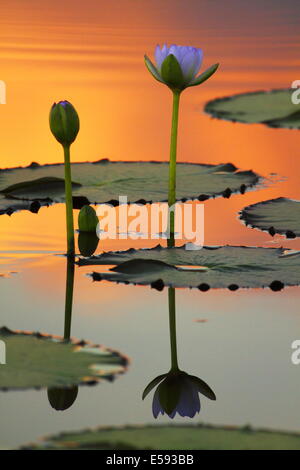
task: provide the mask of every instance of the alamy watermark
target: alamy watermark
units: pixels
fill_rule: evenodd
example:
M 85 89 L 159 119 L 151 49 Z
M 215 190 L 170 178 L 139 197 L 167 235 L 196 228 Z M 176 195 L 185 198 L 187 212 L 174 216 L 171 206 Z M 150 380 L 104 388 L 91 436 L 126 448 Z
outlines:
M 0 80 L 0 104 L 6 104 L 6 83 L 2 80 Z
M 292 103 L 296 105 L 300 104 L 300 80 L 294 80 L 291 85 L 291 88 L 296 90 L 292 93 L 291 98 Z
M 6 345 L 4 341 L 2 340 L 0 340 L 0 365 L 5 365 L 6 363 Z
M 294 351 L 291 356 L 291 360 L 292 364 L 297 365 L 299 365 L 300 363 L 300 340 L 294 340 L 291 345 L 291 348 L 295 350 Z
M 174 238 L 187 241 L 193 244 L 193 246 L 187 244 L 185 249 L 199 249 L 203 247 L 204 241 L 204 205 L 200 203 L 177 203 L 169 208 L 167 203 L 137 204 L 138 203 L 128 204 L 127 196 L 119 196 L 118 205 L 104 204 L 97 207 L 97 215 L 99 219 L 97 234 L 101 240 L 108 239 L 149 239 L 170 238 L 169 222 L 172 212 L 174 213 L 175 227 L 175 234 Z

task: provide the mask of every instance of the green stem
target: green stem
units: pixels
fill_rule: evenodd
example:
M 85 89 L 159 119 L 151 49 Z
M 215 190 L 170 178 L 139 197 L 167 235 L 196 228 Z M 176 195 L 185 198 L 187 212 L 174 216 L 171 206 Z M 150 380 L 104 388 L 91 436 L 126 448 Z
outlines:
M 174 288 L 170 288 L 168 289 L 169 311 L 169 327 L 170 335 L 171 357 L 171 369 L 172 371 L 179 370 L 178 364 L 177 351 L 176 327 L 176 321 L 175 298 L 175 290 Z
M 170 150 L 169 173 L 169 181 L 168 204 L 169 208 L 173 206 L 174 211 L 170 211 L 170 218 L 169 227 L 170 237 L 168 241 L 168 246 L 174 246 L 175 219 L 175 213 L 176 193 L 176 166 L 177 146 L 178 124 L 179 109 L 180 95 L 181 91 L 173 91 L 173 101 L 172 120 L 171 135 Z
M 64 339 L 69 341 L 71 334 L 71 327 L 72 311 L 73 299 L 74 277 L 75 266 L 74 261 L 74 257 L 67 257 L 67 270 L 66 283 L 65 306 L 65 314 L 64 335 Z
M 65 144 L 64 149 L 64 156 L 65 166 L 64 164 L 65 172 L 65 188 L 66 210 L 66 214 L 67 236 L 67 256 L 74 256 L 75 252 L 74 235 L 73 208 L 72 193 L 71 168 L 70 163 L 70 146 Z

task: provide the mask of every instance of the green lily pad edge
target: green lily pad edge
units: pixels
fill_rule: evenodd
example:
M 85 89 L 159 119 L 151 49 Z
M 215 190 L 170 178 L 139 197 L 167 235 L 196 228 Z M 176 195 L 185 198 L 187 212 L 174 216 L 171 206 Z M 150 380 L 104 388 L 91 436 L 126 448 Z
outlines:
M 282 235 L 289 239 L 293 239 L 300 236 L 300 201 L 283 197 L 278 197 L 278 198 L 267 200 L 252 204 L 242 209 L 239 213 L 239 218 L 243 221 L 246 226 L 267 232 L 272 236 L 276 234 Z
M 73 203 L 74 209 L 81 209 L 84 205 L 93 204 L 109 204 L 113 206 L 119 205 L 119 195 L 127 195 L 127 204 L 149 204 L 167 201 L 168 193 L 168 172 L 169 164 L 165 161 L 111 161 L 106 159 L 92 162 L 75 162 L 71 163 L 73 186 Z M 8 168 L 0 170 L 0 214 L 10 215 L 17 210 L 28 210 L 36 214 L 42 206 L 48 206 L 55 203 L 64 203 L 64 163 L 38 165 L 38 163 L 33 163 L 27 167 Z M 177 202 L 192 200 L 204 201 L 211 198 L 220 197 L 228 198 L 233 194 L 239 193 L 244 194 L 247 190 L 255 188 L 264 178 L 251 170 L 240 170 L 231 163 L 209 164 L 186 162 L 177 162 Z
M 95 385 L 102 380 L 112 381 L 118 375 L 126 372 L 129 361 L 127 357 L 117 351 L 88 341 L 75 339 L 65 340 L 64 337 L 37 332 L 17 330 L 12 330 L 4 326 L 0 328 L 1 351 L 5 344 L 6 362 L 0 366 L 0 391 L 5 392 L 11 390 L 15 391 L 32 389 L 39 390 L 46 388 L 66 388 L 78 385 Z
M 76 263 L 80 266 L 95 266 L 99 265 L 114 266 L 107 271 L 100 272 L 94 271 L 89 274 L 93 281 L 107 281 L 119 283 L 148 286 L 161 292 L 165 287 L 184 288 L 196 288 L 203 293 L 211 289 L 228 289 L 234 292 L 241 288 L 269 288 L 273 291 L 279 291 L 286 287 L 299 286 L 300 282 L 300 256 L 291 256 L 293 250 L 272 247 L 272 248 L 249 246 L 204 246 L 197 250 L 190 243 L 175 247 L 165 247 L 158 245 L 152 248 L 130 249 L 125 251 L 107 252 L 88 258 L 80 257 Z
M 189 425 L 184 424 L 168 425 L 149 425 L 114 427 L 101 427 L 94 429 L 87 429 L 80 431 L 72 431 L 46 437 L 39 442 L 22 446 L 20 450 L 86 450 L 90 449 L 101 450 L 271 450 L 300 449 L 300 433 L 263 429 L 256 429 L 248 425 L 242 427 L 230 426 L 218 426 L 200 423 Z
M 221 119 L 234 122 L 253 124 L 261 123 L 273 128 L 296 129 L 300 129 L 300 106 L 292 103 L 292 95 L 295 89 L 274 89 L 270 90 L 266 90 L 252 91 L 244 93 L 240 93 L 229 96 L 217 98 L 206 103 L 203 111 L 215 118 Z

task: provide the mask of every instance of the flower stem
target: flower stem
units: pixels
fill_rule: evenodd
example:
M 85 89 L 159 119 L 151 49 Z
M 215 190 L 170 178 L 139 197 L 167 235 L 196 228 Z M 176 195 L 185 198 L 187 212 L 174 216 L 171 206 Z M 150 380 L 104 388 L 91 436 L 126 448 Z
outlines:
M 179 369 L 178 365 L 177 352 L 176 326 L 176 321 L 175 298 L 175 288 L 169 288 L 168 290 L 169 312 L 169 325 L 170 335 L 171 357 L 171 371 L 175 371 Z
M 75 252 L 74 237 L 74 231 L 73 212 L 72 189 L 71 173 L 70 160 L 70 145 L 64 145 L 64 157 L 65 165 L 64 163 L 65 175 L 65 189 L 66 211 L 67 238 L 67 256 L 74 256 Z
M 172 207 L 173 210 L 169 211 L 169 215 L 170 219 L 169 224 L 169 234 L 168 246 L 174 246 L 175 219 L 175 213 L 176 191 L 176 167 L 177 145 L 178 123 L 179 107 L 180 95 L 181 91 L 173 91 L 173 100 L 172 121 L 171 134 L 170 149 L 169 172 L 169 180 L 168 203 L 169 209 Z

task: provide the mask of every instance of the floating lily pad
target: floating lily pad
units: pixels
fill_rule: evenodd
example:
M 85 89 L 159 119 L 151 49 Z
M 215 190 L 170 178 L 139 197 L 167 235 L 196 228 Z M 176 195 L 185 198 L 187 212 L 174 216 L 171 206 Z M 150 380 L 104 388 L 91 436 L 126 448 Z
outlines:
M 279 90 L 261 91 L 239 94 L 228 97 L 218 98 L 207 103 L 205 107 L 205 111 L 214 117 L 231 121 L 245 123 L 262 123 L 272 127 L 296 129 L 300 129 L 300 106 L 292 103 L 292 93 L 296 90 L 292 89 L 277 89 Z
M 109 428 L 87 429 L 80 432 L 72 431 L 44 438 L 40 443 L 24 447 L 21 449 L 46 450 L 83 450 L 87 449 L 120 450 L 148 449 L 159 450 L 167 449 L 192 450 L 288 450 L 300 450 L 300 433 L 252 429 L 250 426 L 241 427 L 227 426 L 214 426 L 197 424 L 199 425 L 164 425 L 132 426 Z
M 63 178 L 52 177 L 44 177 L 31 180 L 13 184 L 5 188 L 0 191 L 3 194 L 7 197 L 11 196 L 16 197 L 25 195 L 29 193 L 32 194 L 36 193 L 39 194 L 44 192 L 57 194 L 59 192 L 63 193 L 65 188 L 65 182 Z M 81 186 L 81 184 L 72 182 L 73 189 Z
M 93 384 L 102 379 L 110 380 L 117 374 L 124 372 L 128 360 L 118 352 L 96 345 L 82 341 L 76 341 L 66 342 L 60 337 L 37 333 L 20 331 L 12 331 L 2 326 L 0 330 L 0 340 L 4 342 L 6 353 L 6 364 L 0 367 L 0 390 L 54 387 L 66 387 L 81 384 Z
M 228 288 L 233 291 L 239 288 L 247 288 L 269 287 L 273 290 L 280 290 L 286 285 L 291 286 L 300 284 L 300 257 L 283 256 L 288 251 L 281 248 L 273 248 L 230 246 L 212 247 L 206 246 L 199 250 L 188 250 L 184 247 L 166 248 L 160 246 L 150 249 L 129 250 L 122 252 L 111 252 L 78 261 L 78 265 L 117 265 L 106 272 L 95 272 L 91 275 L 95 281 L 107 280 L 117 282 L 130 283 L 142 285 L 150 285 L 160 290 L 165 286 L 172 287 L 185 287 L 198 288 L 205 292 L 210 288 Z
M 118 205 L 120 195 L 126 195 L 130 203 L 162 202 L 167 200 L 168 188 L 168 173 L 169 167 L 167 162 L 112 162 L 107 159 L 92 163 L 72 163 L 73 196 L 83 201 L 81 205 L 92 203 L 107 203 Z M 26 209 L 30 210 L 32 202 L 46 204 L 53 202 L 64 202 L 63 180 L 64 168 L 63 164 L 56 164 L 12 169 L 0 170 L 0 213 L 11 213 L 15 210 Z M 219 196 L 229 197 L 234 191 L 244 193 L 246 189 L 255 186 L 260 180 L 259 176 L 251 171 L 240 171 L 232 164 L 211 165 L 187 163 L 178 163 L 177 190 L 177 200 L 198 199 L 202 201 L 209 198 Z
M 300 201 L 290 199 L 282 197 L 279 198 L 265 201 L 248 206 L 241 211 L 240 217 L 246 224 L 258 229 L 268 231 L 272 236 L 276 233 L 284 235 L 288 238 L 300 237 Z

